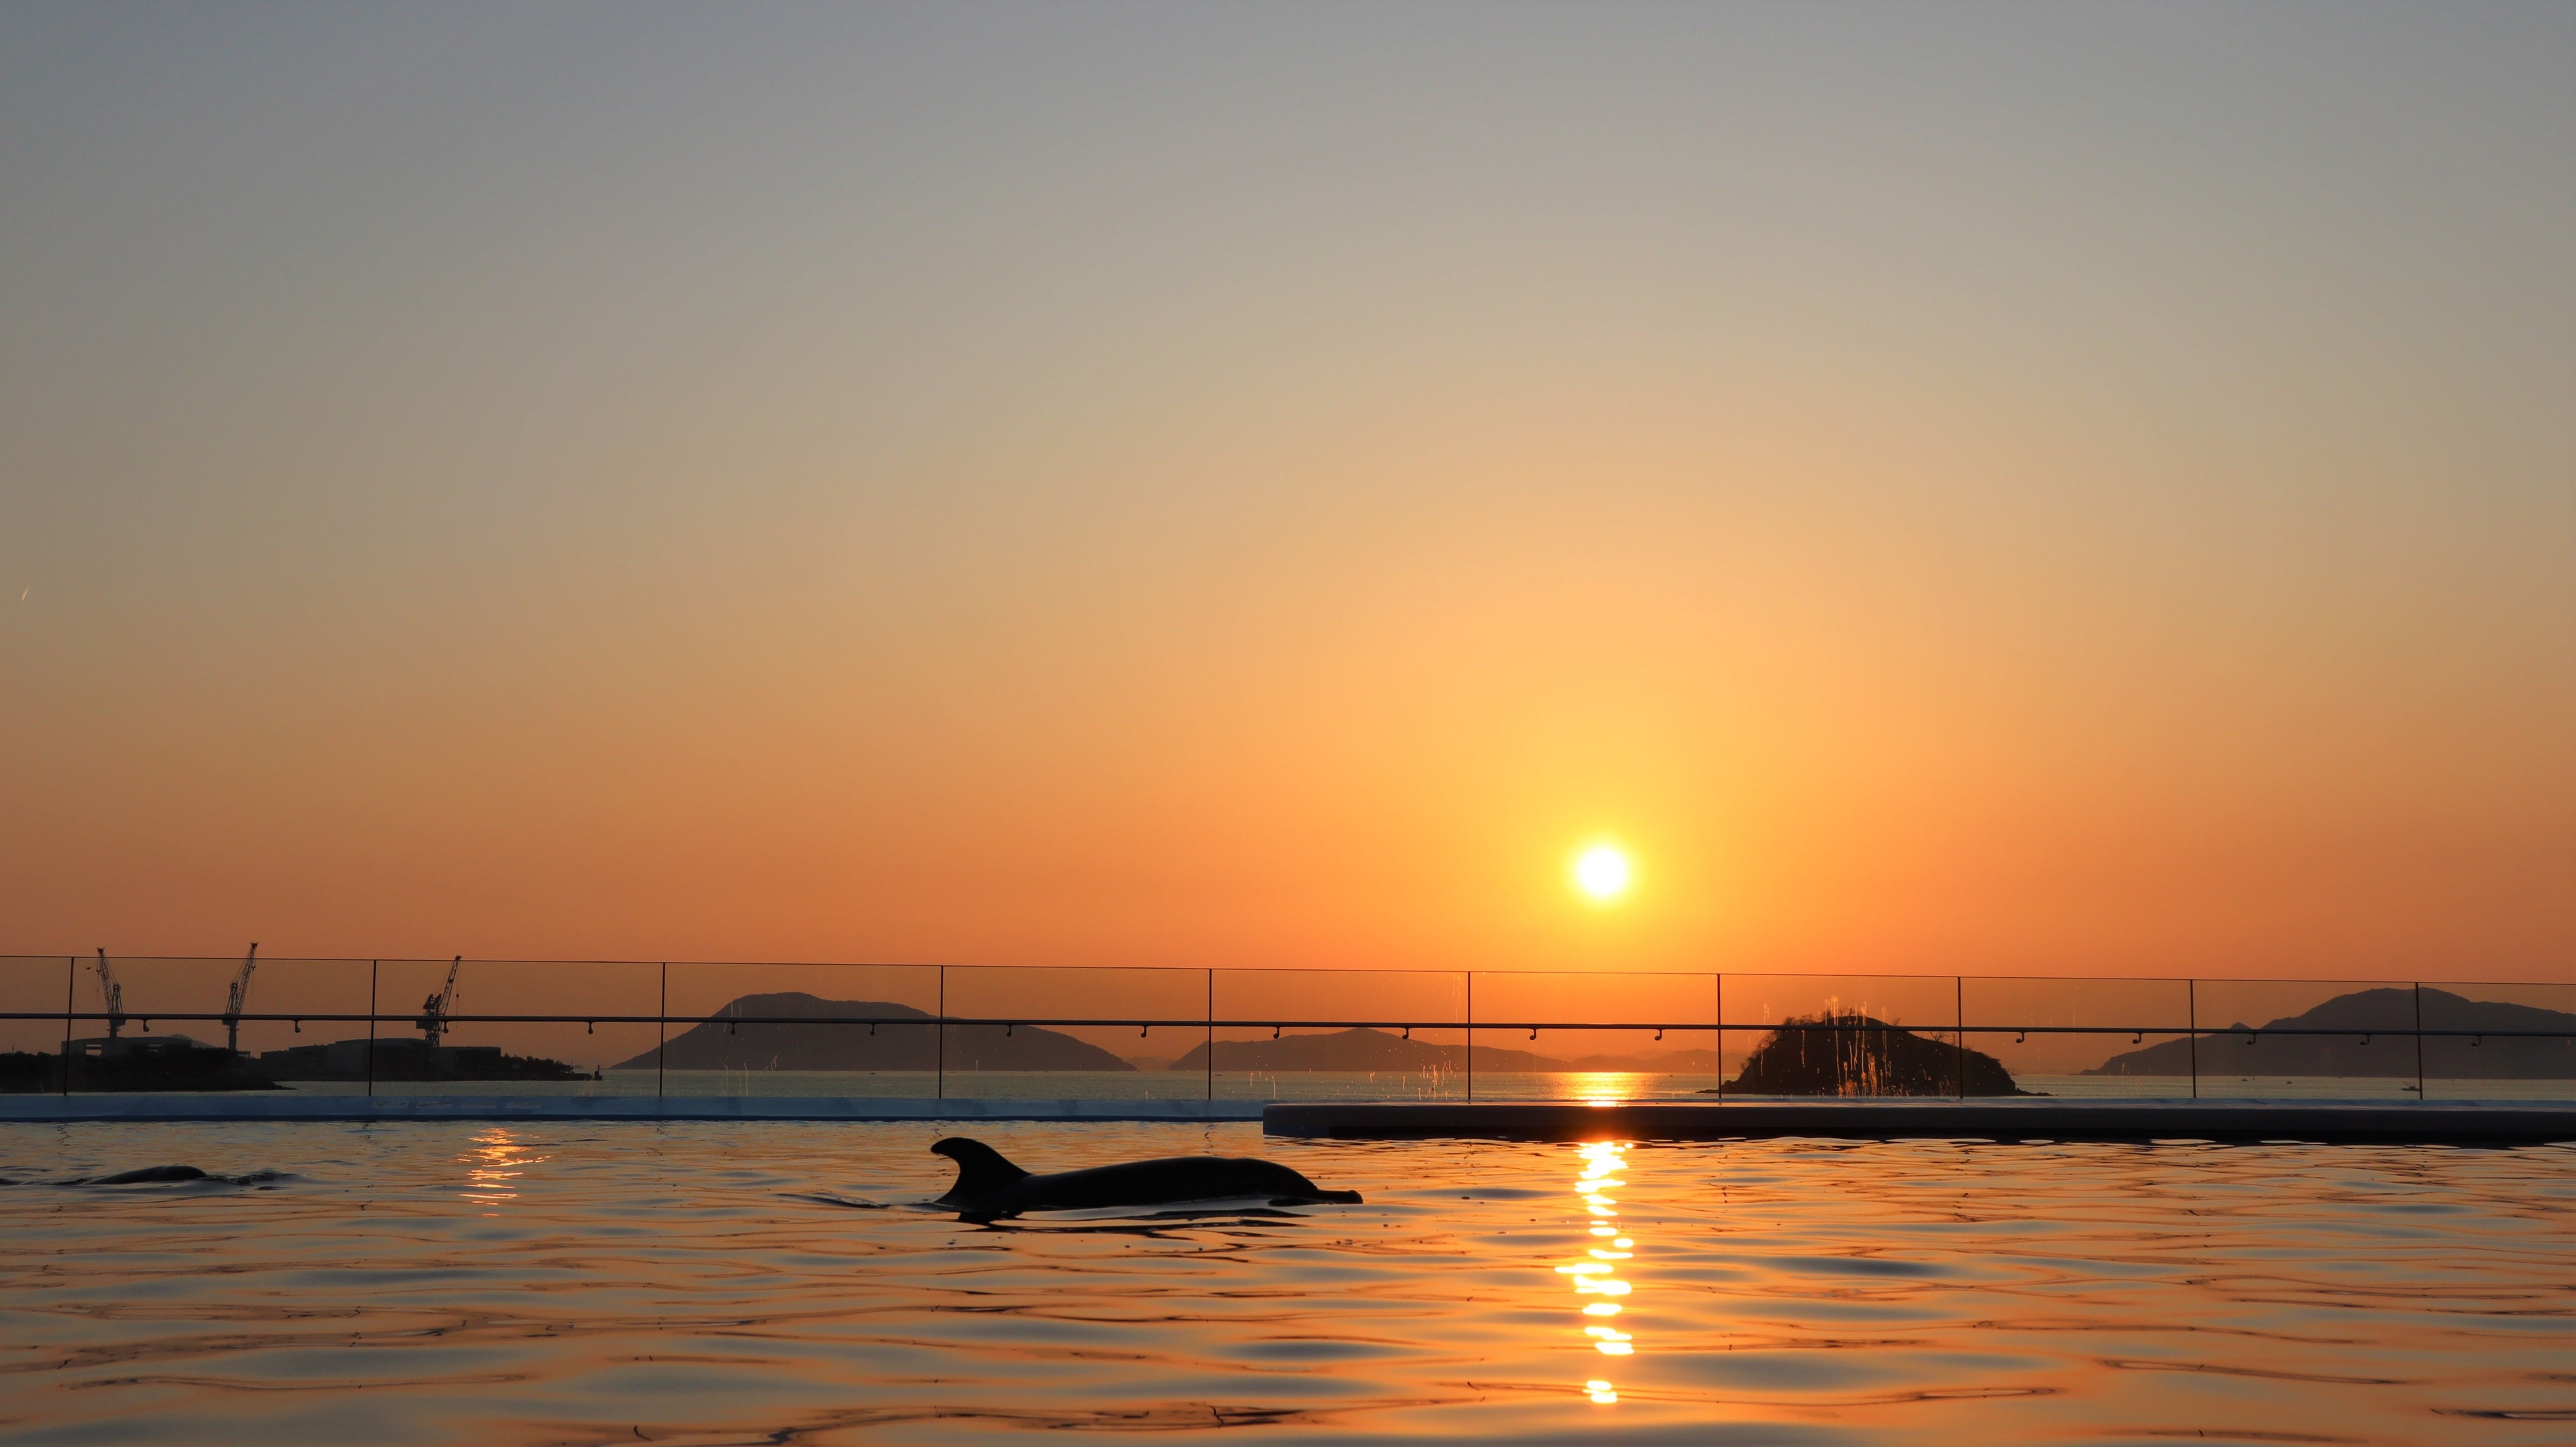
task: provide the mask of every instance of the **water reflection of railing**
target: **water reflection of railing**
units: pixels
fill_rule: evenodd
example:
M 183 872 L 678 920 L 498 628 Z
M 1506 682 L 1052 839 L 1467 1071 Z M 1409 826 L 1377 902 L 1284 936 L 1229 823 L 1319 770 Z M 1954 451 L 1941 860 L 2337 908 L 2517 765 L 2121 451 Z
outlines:
M 117 960 L 114 997 L 105 970 L 74 957 L 0 959 L 1 1090 L 144 1088 L 100 1083 L 148 1054 L 166 1070 L 172 1042 L 154 1028 L 213 1024 L 319 1058 L 307 1027 L 355 1033 L 336 1079 L 368 1090 L 427 1078 L 383 1069 L 397 1053 L 510 1046 L 561 1055 L 606 1049 L 588 1074 L 652 1072 L 652 1094 L 665 1093 L 670 1074 L 712 1068 L 668 1063 L 675 1033 L 754 1030 L 809 1042 L 834 1029 L 907 1043 L 904 1064 L 810 1067 L 922 1075 L 929 1095 L 947 1096 L 958 1078 L 1013 1071 L 1011 1039 L 1049 1032 L 1155 1059 L 1138 1089 L 1166 1097 L 1193 1073 L 1211 1098 L 1219 1084 L 1276 1098 L 1308 1075 L 1349 1074 L 1346 1091 L 1404 1096 L 1509 1094 L 1531 1075 L 1552 1075 L 1554 1095 L 1610 1100 L 1650 1093 L 2005 1095 L 2038 1078 L 2054 1093 L 2258 1093 L 2312 1079 L 2422 1096 L 2431 1082 L 2540 1082 L 2538 1093 L 2576 1096 L 2576 986 L 2337 982 L 1318 971 L 259 960 L 261 1001 L 242 999 L 249 971 L 233 960 Z M 384 1007 L 462 969 L 468 990 L 417 1011 Z M 721 1069 L 744 1078 L 808 1067 L 727 1059 Z M 703 1004 L 675 1010 L 674 978 Z

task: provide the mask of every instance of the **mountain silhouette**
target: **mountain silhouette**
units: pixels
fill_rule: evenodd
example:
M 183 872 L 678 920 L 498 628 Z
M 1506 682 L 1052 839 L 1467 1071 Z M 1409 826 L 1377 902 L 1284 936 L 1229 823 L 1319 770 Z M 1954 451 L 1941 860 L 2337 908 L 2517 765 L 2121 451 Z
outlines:
M 2377 987 L 2334 997 L 2301 1014 L 2250 1027 L 2241 1021 L 2193 1041 L 2177 1038 L 2119 1054 L 2083 1074 L 2184 1076 L 2196 1069 L 2202 1074 L 2413 1078 L 2419 1069 L 2414 1038 L 2394 1032 L 2414 1029 L 2418 991 L 2404 987 Z M 2527 1079 L 2576 1078 L 2576 1014 L 2517 1004 L 2474 1000 L 2430 986 L 2420 989 L 2423 1029 L 2473 1032 L 2466 1036 L 2427 1036 L 2422 1042 L 2422 1072 L 2429 1077 L 2452 1079 Z M 2475 1034 L 2481 1031 L 2560 1031 L 2557 1039 Z M 2266 1034 L 2289 1029 L 2334 1031 L 2325 1035 Z
M 660 1051 L 660 1063 L 670 1069 L 853 1071 L 930 1071 L 940 1067 L 941 1033 L 932 1016 L 912 1007 L 886 1002 L 825 1000 L 801 991 L 740 996 L 714 1013 L 718 1016 L 669 1039 Z M 1135 1066 L 1111 1053 L 1066 1034 L 1033 1026 L 951 1024 L 945 1031 L 945 1068 L 954 1071 L 1133 1071 Z M 756 1017 L 814 1018 L 861 1017 L 889 1021 L 880 1025 L 763 1023 Z M 650 1069 L 656 1067 L 656 1050 L 647 1050 L 611 1069 Z

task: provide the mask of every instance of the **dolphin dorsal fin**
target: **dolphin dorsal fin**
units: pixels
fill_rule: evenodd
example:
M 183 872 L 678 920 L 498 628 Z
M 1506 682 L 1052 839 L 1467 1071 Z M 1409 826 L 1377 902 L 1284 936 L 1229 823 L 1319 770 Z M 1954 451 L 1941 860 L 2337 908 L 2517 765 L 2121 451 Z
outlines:
M 958 1179 L 943 1199 L 980 1197 L 1003 1189 L 1031 1174 L 1010 1162 L 991 1147 L 970 1138 L 948 1137 L 933 1144 L 931 1152 L 952 1158 L 959 1167 Z

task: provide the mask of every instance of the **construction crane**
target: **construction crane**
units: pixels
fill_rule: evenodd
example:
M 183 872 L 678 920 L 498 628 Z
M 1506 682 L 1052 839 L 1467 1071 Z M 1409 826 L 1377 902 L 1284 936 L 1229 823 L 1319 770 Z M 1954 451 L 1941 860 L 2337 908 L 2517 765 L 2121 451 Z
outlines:
M 125 1020 L 122 1003 L 122 987 L 115 977 L 102 946 L 97 951 L 96 969 L 99 975 L 108 1015 L 108 1036 L 112 1039 L 119 1035 Z
M 461 954 L 452 962 L 441 991 L 425 998 L 422 1016 L 414 1023 L 424 1032 L 428 1045 L 434 1048 L 439 1046 L 454 999 L 458 973 L 461 966 Z
M 238 1030 L 240 1019 L 245 1007 L 252 976 L 256 967 L 257 942 L 253 942 L 236 978 L 230 983 L 223 1021 L 227 1031 L 227 1049 L 238 1052 Z

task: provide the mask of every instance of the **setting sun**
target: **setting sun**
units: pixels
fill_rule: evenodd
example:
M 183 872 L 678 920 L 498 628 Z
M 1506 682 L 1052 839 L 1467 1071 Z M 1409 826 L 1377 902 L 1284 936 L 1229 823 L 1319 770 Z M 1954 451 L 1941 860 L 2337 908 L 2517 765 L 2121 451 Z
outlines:
M 1596 903 L 1611 903 L 1626 894 L 1632 881 L 1632 866 L 1626 854 L 1613 844 L 1593 844 L 1582 850 L 1573 861 L 1572 874 L 1576 889 Z

